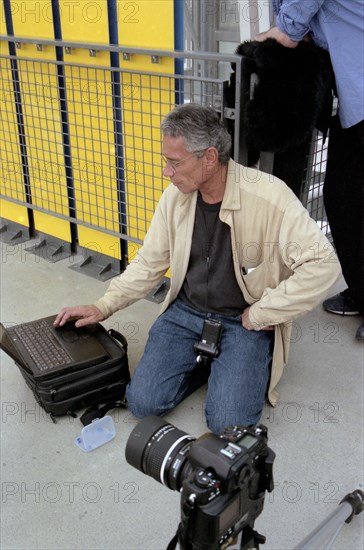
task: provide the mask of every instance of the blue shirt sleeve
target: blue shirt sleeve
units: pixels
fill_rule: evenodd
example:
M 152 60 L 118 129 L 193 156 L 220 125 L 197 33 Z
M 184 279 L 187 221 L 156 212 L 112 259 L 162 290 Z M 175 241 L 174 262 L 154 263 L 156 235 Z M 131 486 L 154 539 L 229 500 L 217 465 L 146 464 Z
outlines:
M 276 22 L 277 27 L 294 41 L 300 42 L 309 31 L 316 45 L 329 51 L 332 64 L 335 75 L 336 87 L 339 99 L 339 114 L 343 128 L 348 128 L 358 123 L 364 119 L 364 83 L 363 79 L 364 71 L 364 0 L 272 0 L 275 12 L 277 17 Z
M 276 23 L 279 29 L 287 35 L 294 41 L 300 42 L 310 30 L 310 22 L 320 9 L 325 0 L 274 0 L 274 9 L 277 16 Z

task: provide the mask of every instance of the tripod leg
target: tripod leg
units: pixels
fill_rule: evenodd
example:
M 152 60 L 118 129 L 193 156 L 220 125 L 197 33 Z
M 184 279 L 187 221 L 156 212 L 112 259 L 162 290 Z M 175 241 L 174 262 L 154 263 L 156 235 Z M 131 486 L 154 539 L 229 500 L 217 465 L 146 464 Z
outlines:
M 300 544 L 296 546 L 294 550 L 314 550 L 317 548 L 321 548 L 326 543 L 325 549 L 329 550 L 345 522 L 350 522 L 354 515 L 360 513 L 363 509 L 363 493 L 359 490 L 357 490 L 345 497 L 334 512 L 333 512 L 304 539 Z

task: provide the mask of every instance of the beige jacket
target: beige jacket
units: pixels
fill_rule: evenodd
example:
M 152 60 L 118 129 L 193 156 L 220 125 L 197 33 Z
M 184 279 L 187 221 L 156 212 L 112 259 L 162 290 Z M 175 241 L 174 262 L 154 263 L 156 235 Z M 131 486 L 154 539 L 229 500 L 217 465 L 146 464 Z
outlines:
M 270 175 L 237 164 L 231 160 L 229 165 L 225 192 L 220 212 L 220 219 L 231 227 L 231 233 L 234 267 L 237 280 L 245 299 L 251 306 L 249 314 L 251 322 L 258 326 L 275 325 L 275 335 L 273 361 L 268 396 L 272 405 L 278 402 L 279 395 L 275 389 L 287 362 L 292 320 L 304 315 L 321 301 L 340 274 L 339 263 L 331 245 L 301 203 L 284 183 Z M 170 266 L 171 282 L 169 291 L 162 305 L 160 314 L 175 300 L 183 283 L 189 261 L 194 222 L 197 193 L 183 194 L 171 184 L 162 195 L 144 242 L 136 258 L 120 276 L 114 278 L 104 296 L 95 304 L 106 317 L 142 298 L 157 285 Z

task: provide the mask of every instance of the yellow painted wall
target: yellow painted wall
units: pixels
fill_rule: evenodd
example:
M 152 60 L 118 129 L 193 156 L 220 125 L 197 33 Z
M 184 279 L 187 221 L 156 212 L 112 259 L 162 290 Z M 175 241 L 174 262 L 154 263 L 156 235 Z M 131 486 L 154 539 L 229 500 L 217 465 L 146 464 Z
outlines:
M 118 204 L 119 199 L 116 176 L 116 158 L 110 61 L 109 52 L 98 51 L 96 57 L 91 57 L 87 49 L 73 48 L 71 54 L 64 53 L 66 62 L 89 65 L 89 67 L 65 67 L 65 82 L 75 205 L 77 219 L 101 227 L 98 231 L 78 226 L 79 245 L 121 259 L 120 240 L 103 232 L 102 228 L 120 232 L 120 212 L 126 208 L 127 234 L 131 237 L 143 240 L 161 193 L 168 182 L 163 180 L 162 173 L 160 125 L 162 118 L 174 107 L 174 59 L 164 56 L 155 64 L 150 55 L 134 55 L 127 61 L 120 55 L 120 66 L 126 70 L 121 75 L 122 133 L 123 151 L 122 163 L 125 177 L 126 206 Z M 34 44 L 23 44 L 17 54 L 27 60 L 18 59 L 21 96 L 24 118 L 32 200 L 37 206 L 53 208 L 62 215 L 69 215 L 69 211 L 57 73 L 55 65 L 29 60 L 55 60 L 55 47 L 45 46 L 39 52 Z M 174 0 L 117 0 L 117 22 L 120 46 L 174 51 Z M 98 44 L 109 44 L 107 0 L 82 1 L 71 3 L 67 0 L 59 0 L 62 35 L 64 41 Z M 53 39 L 52 13 L 50 0 L 27 0 L 27 3 L 12 1 L 14 35 L 43 39 Z M 34 211 L 37 230 L 67 240 L 71 240 L 69 223 L 49 215 Z M 11 147 L 11 153 L 21 166 L 19 143 L 15 142 Z M 15 110 L 6 122 L 16 136 Z M 132 257 L 138 246 L 130 243 L 128 256 Z M 23 181 L 19 170 L 17 187 L 23 192 Z
M 168 183 L 162 178 L 161 143 L 160 125 L 162 118 L 174 107 L 174 59 L 167 57 L 159 57 L 159 63 L 154 63 L 150 55 L 133 54 L 128 61 L 120 57 L 120 67 L 132 71 L 144 71 L 151 74 L 146 75 L 123 73 L 122 90 L 122 108 L 125 178 L 128 232 L 130 236 L 142 240 L 148 227 L 159 199 L 163 190 Z M 118 2 L 118 22 L 119 44 L 123 46 L 156 50 L 174 50 L 174 0 L 140 0 L 133 2 Z M 131 259 L 139 246 L 133 245 L 128 252 Z
M 29 58 L 44 60 L 55 60 L 55 47 L 46 46 L 39 52 L 34 44 L 23 44 L 16 55 L 30 59 L 17 61 L 19 73 L 21 100 L 25 130 L 26 147 L 32 203 L 37 206 L 55 211 L 63 215 L 69 215 L 63 145 L 61 116 L 58 89 L 57 70 L 55 65 L 33 61 Z M 44 39 L 54 39 L 51 7 L 49 0 L 28 0 L 24 2 L 11 1 L 14 36 Z M 34 211 L 35 229 L 65 241 L 71 242 L 70 223 L 50 215 Z
M 0 190 L 1 194 L 13 199 L 26 202 L 25 190 L 20 145 L 12 78 L 10 60 L 6 59 L 0 58 L 0 149 L 1 153 L 0 172 Z M 27 208 L 4 199 L 0 199 L 0 217 L 28 227 L 28 221 Z M 8 43 L 0 41 L 0 55 L 9 55 Z M 3 16 L 3 8 L 1 3 L 0 10 L 0 19 L 2 23 L 2 31 L 5 27 Z
M 67 102 L 76 212 L 77 218 L 88 223 L 96 224 L 100 227 L 100 231 L 78 226 L 78 237 L 80 245 L 117 259 L 121 259 L 120 239 L 102 232 L 102 228 L 118 232 L 120 231 L 119 221 L 114 129 L 113 120 L 112 85 L 110 66 L 110 53 L 100 50 L 94 58 L 90 56 L 88 49 L 75 48 L 70 55 L 65 54 L 65 62 L 89 64 L 91 68 L 73 67 L 65 67 Z M 71 13 L 69 0 L 60 0 L 61 26 L 63 40 L 103 44 L 109 44 L 108 17 L 106 0 L 73 3 Z M 105 67 L 105 70 L 93 68 L 92 65 Z

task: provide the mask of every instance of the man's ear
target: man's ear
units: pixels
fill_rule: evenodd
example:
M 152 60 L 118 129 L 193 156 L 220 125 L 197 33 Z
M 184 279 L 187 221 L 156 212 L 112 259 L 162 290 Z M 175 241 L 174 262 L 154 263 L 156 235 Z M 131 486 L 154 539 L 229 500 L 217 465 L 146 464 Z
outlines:
M 219 157 L 217 149 L 214 147 L 210 147 L 206 150 L 205 154 L 206 162 L 208 166 L 213 166 L 217 164 L 218 162 Z

